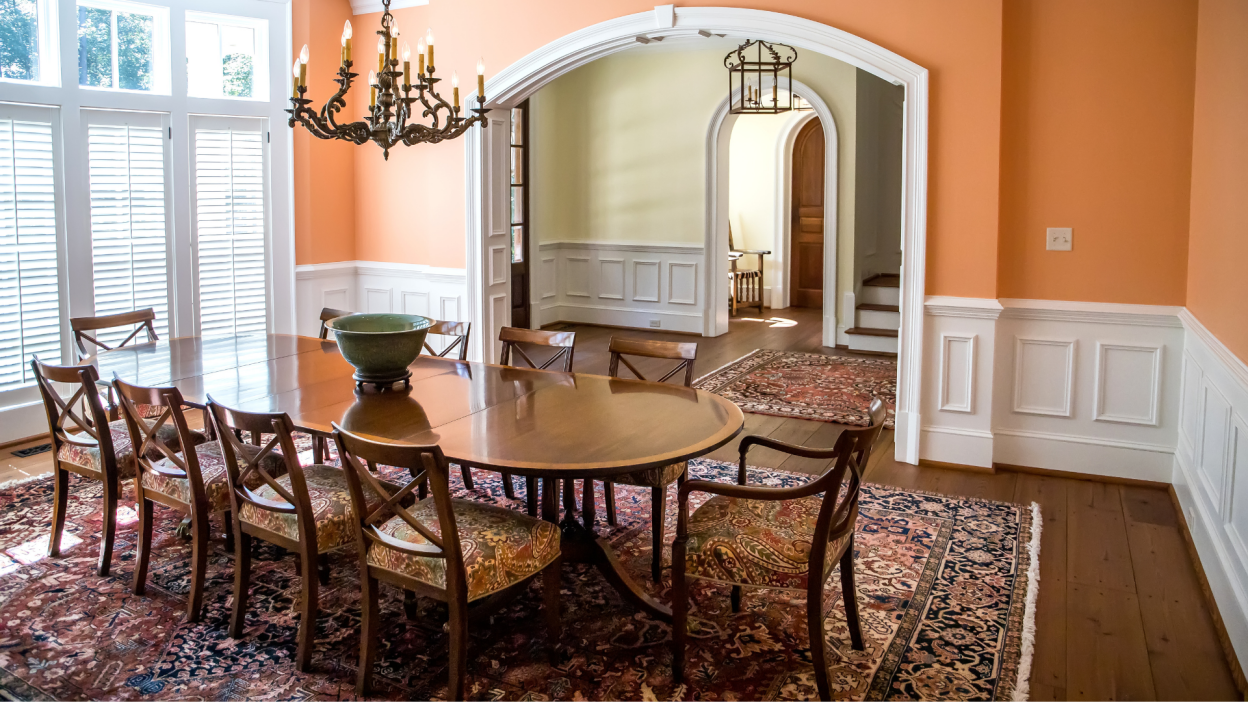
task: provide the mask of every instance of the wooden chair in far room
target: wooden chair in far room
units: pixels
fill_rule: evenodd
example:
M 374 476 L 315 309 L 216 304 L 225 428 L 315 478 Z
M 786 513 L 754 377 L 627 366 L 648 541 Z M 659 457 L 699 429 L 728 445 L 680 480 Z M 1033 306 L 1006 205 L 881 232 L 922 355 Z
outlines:
M 243 635 L 250 581 L 252 538 L 258 538 L 297 554 L 302 584 L 302 596 L 295 665 L 302 672 L 308 672 L 314 645 L 319 604 L 319 586 L 329 583 L 328 552 L 355 544 L 355 516 L 344 471 L 334 466 L 317 464 L 301 466 L 293 440 L 294 426 L 286 413 L 251 413 L 224 407 L 209 397 L 209 410 L 220 437 L 229 490 L 235 550 L 234 604 L 228 634 L 237 640 Z M 239 431 L 272 437 L 258 452 L 237 437 Z M 269 473 L 275 463 L 265 458 L 280 453 L 284 458 L 285 475 Z
M 499 361 L 503 365 L 544 370 L 552 369 L 567 373 L 572 371 L 575 347 L 575 332 L 534 330 L 509 327 L 502 327 L 498 336 L 502 344 Z M 536 516 L 538 508 L 537 491 L 537 478 L 526 476 L 526 499 L 529 516 Z M 555 352 L 539 364 L 532 359 L 523 348 L 527 347 L 554 348 Z M 515 499 L 511 473 L 502 473 L 502 481 L 506 497 Z M 572 499 L 572 480 L 565 480 L 565 503 Z
M 760 317 L 763 313 L 764 268 L 764 257 L 771 254 L 771 250 L 736 250 L 733 241 L 732 227 L 730 222 L 729 227 L 730 294 L 730 314 L 735 315 L 739 307 L 758 307 Z M 756 255 L 756 269 L 738 269 L 739 261 L 747 255 Z
M 806 594 L 807 622 L 815 678 L 820 700 L 832 699 L 827 670 L 824 630 L 823 586 L 838 561 L 852 649 L 864 650 L 854 580 L 854 531 L 862 476 L 887 414 L 882 400 L 874 398 L 870 407 L 870 427 L 844 430 L 832 449 L 814 449 L 750 435 L 741 441 L 738 485 L 689 479 L 680 487 L 677 533 L 673 546 L 673 676 L 678 684 L 683 678 L 688 619 L 688 578 L 700 578 L 732 584 L 732 611 L 740 611 L 741 586 L 793 589 Z M 747 452 L 756 445 L 803 457 L 834 460 L 833 465 L 815 480 L 797 487 L 782 488 L 747 485 Z M 695 491 L 716 495 L 688 515 L 688 496 Z M 762 542 L 772 554 L 790 554 L 785 562 L 754 557 Z
M 614 483 L 650 488 L 652 509 L 652 577 L 655 583 L 661 581 L 662 563 L 662 551 L 664 542 L 667 489 L 672 482 L 684 482 L 687 471 L 687 461 L 640 471 L 621 476 L 615 476 L 605 483 L 604 489 L 608 524 L 617 524 L 614 490 Z M 698 347 L 696 343 L 660 341 L 612 337 L 609 347 L 610 357 L 608 376 L 615 378 L 621 378 L 621 364 L 639 380 L 649 380 L 628 360 L 627 356 L 679 361 L 656 382 L 664 382 L 677 377 L 685 387 L 692 387 L 694 368 Z M 586 480 L 585 490 L 592 492 L 592 480 Z
M 348 311 L 326 307 L 322 309 L 319 317 L 320 323 L 318 338 L 322 340 L 327 340 L 329 331 L 326 322 L 336 318 L 345 316 L 356 313 Z
M 132 341 L 139 343 L 139 334 L 145 332 L 143 341 L 150 342 L 160 340 L 154 329 L 155 314 L 151 307 L 128 312 L 99 316 L 70 318 L 70 327 L 77 349 L 79 361 L 104 351 L 123 347 Z M 112 345 L 99 340 L 99 332 L 133 325 L 132 331 L 119 342 Z M 110 421 L 119 420 L 117 405 L 110 386 L 108 392 L 108 412 Z M 159 408 L 139 407 L 141 417 L 159 416 Z
M 123 481 L 133 478 L 136 470 L 130 434 L 125 420 L 109 421 L 98 388 L 98 371 L 93 365 L 55 366 L 33 359 L 31 365 L 47 416 L 53 461 L 53 497 L 52 528 L 48 551 L 50 557 L 59 557 L 66 519 L 70 473 L 103 483 L 103 530 L 97 572 L 103 576 L 109 573 L 115 538 L 117 505 Z M 163 425 L 155 430 L 167 444 L 176 445 L 178 436 L 173 426 Z M 63 383 L 74 387 L 70 400 L 64 400 L 51 383 Z M 88 416 L 79 416 L 74 405 L 84 408 Z M 204 441 L 204 435 L 194 432 L 195 441 Z
M 221 439 L 196 445 L 182 409 L 184 400 L 177 387 L 144 387 L 129 384 L 115 377 L 112 383 L 128 427 L 132 445 L 136 446 L 136 500 L 138 504 L 139 530 L 133 589 L 136 595 L 144 595 L 150 558 L 155 502 L 190 517 L 192 549 L 191 578 L 187 615 L 187 622 L 198 622 L 202 614 L 203 591 L 210 543 L 210 513 L 221 513 L 227 549 L 234 548 L 229 487 Z M 264 462 L 268 475 L 284 472 L 284 457 L 272 452 L 262 453 L 261 447 L 248 445 L 240 457 L 248 460 Z M 138 403 L 161 408 L 161 415 L 150 425 L 141 422 L 136 410 Z M 167 423 L 175 428 L 179 445 L 194 447 L 179 453 L 177 447 L 163 440 L 160 430 Z M 257 477 L 249 487 L 257 489 L 261 480 Z
M 379 583 L 384 582 L 447 603 L 449 614 L 449 659 L 447 699 L 464 699 L 466 676 L 469 619 L 486 616 L 527 585 L 532 578 L 542 574 L 546 622 L 552 658 L 560 636 L 559 598 L 561 553 L 559 526 L 501 507 L 450 497 L 448 462 L 438 446 L 407 446 L 372 442 L 347 432 L 334 424 L 335 436 L 357 518 L 355 531 L 360 560 L 362 626 L 357 696 L 367 695 L 376 656 L 380 626 Z M 407 468 L 412 476 L 409 483 L 395 490 L 373 475 L 378 464 Z M 432 496 L 407 507 L 401 506 L 418 486 L 427 484 Z M 370 493 L 382 505 L 373 508 Z

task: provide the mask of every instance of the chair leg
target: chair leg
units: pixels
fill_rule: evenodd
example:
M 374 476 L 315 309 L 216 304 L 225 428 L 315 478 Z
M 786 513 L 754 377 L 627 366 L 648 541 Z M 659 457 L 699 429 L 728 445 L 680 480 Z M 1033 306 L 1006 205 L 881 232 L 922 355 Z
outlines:
M 146 578 L 150 555 L 153 526 L 153 515 L 154 505 L 152 501 L 143 497 L 140 492 L 137 503 L 138 511 L 138 520 L 137 551 L 134 574 L 133 589 L 134 594 L 141 595 L 145 594 Z
M 618 522 L 616 508 L 614 490 L 614 482 L 606 481 L 604 485 L 604 494 L 605 508 L 607 521 L 610 526 L 617 526 Z
M 655 583 L 661 582 L 662 570 L 662 555 L 664 543 L 665 523 L 667 492 L 667 485 L 659 487 L 652 487 L 652 578 Z
M 239 526 L 235 526 L 235 565 L 234 602 L 229 629 L 229 635 L 236 639 L 242 636 L 248 597 L 251 566 L 252 542 L 252 536 L 243 532 Z
M 570 479 L 563 479 L 563 503 L 566 515 L 570 518 L 575 514 L 576 508 L 576 504 L 574 486 L 574 481 Z
M 67 510 L 69 472 L 58 467 L 54 471 L 54 490 L 51 537 L 49 543 L 48 553 L 50 557 L 59 557 Z
M 844 553 L 841 558 L 840 563 L 842 590 L 851 640 L 852 649 L 859 651 L 865 650 L 861 629 L 855 581 L 854 542 L 852 533 Z
M 470 467 L 465 464 L 460 465 L 462 478 L 465 488 L 470 490 L 474 489 L 474 485 Z
M 594 497 L 594 481 L 591 479 L 584 479 L 582 486 L 582 522 L 584 527 L 587 532 L 593 532 L 596 518 Z
M 231 551 L 235 550 L 235 536 L 233 514 L 231 510 L 226 510 L 222 513 L 224 534 L 225 535 L 224 546 L 227 551 Z
M 300 621 L 295 664 L 298 671 L 305 672 L 309 670 L 315 639 L 319 597 L 318 556 L 312 553 L 306 553 L 302 559 L 302 571 L 303 599 L 300 609 Z
M 738 585 L 733 585 L 731 591 L 730 599 L 731 605 L 731 609 L 733 613 L 738 613 L 741 611 L 742 599 L 742 586 Z
M 376 655 L 379 618 L 378 581 L 365 570 L 360 574 L 361 586 L 361 610 L 362 614 L 361 625 L 359 670 L 357 678 L 356 695 L 361 698 L 366 695 L 370 686 Z
M 448 602 L 449 618 L 449 648 L 448 691 L 446 699 L 451 700 L 463 700 L 466 684 L 467 645 L 468 641 L 467 626 L 467 603 L 457 598 L 453 598 Z
M 404 590 L 404 610 L 408 620 L 414 621 L 419 618 L 419 601 L 415 592 L 408 590 Z
M 501 473 L 505 497 L 509 499 L 515 499 L 514 486 L 512 480 L 512 475 L 508 473 Z
M 103 531 L 97 571 L 100 576 L 108 576 L 111 564 L 111 558 L 114 547 L 117 522 L 116 518 L 119 488 L 116 482 L 106 479 L 104 483 L 103 506 Z
M 325 464 L 325 440 L 322 436 L 316 435 L 312 435 L 312 456 L 314 464 Z
M 525 480 L 526 486 L 526 503 L 527 513 L 532 517 L 538 517 L 538 512 L 539 499 L 538 490 L 538 478 L 531 476 L 526 476 Z
M 677 685 L 683 682 L 685 655 L 687 640 L 688 596 L 688 583 L 685 573 L 685 543 L 679 539 L 673 545 L 673 572 L 672 581 L 673 585 L 671 605 L 673 614 L 672 627 L 673 680 Z
M 203 597 L 209 549 L 209 541 L 210 533 L 209 520 L 205 510 L 192 508 L 192 549 L 190 590 L 188 597 L 187 622 L 194 623 L 200 621 L 202 611 Z
M 807 613 L 808 633 L 815 679 L 818 693 L 820 700 L 831 700 L 831 695 L 827 669 L 826 652 L 826 645 L 823 626 L 823 608 L 822 579 L 812 578 L 807 595 Z
M 544 605 L 546 612 L 546 621 L 548 629 L 548 647 L 552 665 L 557 665 L 558 647 L 561 634 L 560 593 L 560 583 L 562 559 L 558 558 L 543 570 L 543 587 Z
M 330 570 L 329 555 L 326 553 L 320 553 L 317 558 L 317 571 L 319 583 L 324 586 L 328 586 L 331 574 Z

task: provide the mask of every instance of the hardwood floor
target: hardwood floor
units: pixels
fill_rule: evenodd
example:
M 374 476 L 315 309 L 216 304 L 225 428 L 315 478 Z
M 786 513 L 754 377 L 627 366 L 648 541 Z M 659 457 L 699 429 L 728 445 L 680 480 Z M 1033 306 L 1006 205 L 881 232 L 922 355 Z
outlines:
M 1006 471 L 992 474 L 904 464 L 893 461 L 891 432 L 887 432 L 866 473 L 869 481 L 892 486 L 988 499 L 1040 504 L 1043 518 L 1037 628 L 1031 684 L 1032 699 L 1243 699 L 1235 686 L 1168 493 L 1160 489 Z M 697 378 L 757 348 L 854 355 L 821 346 L 821 314 L 816 310 L 789 308 L 773 314 L 773 322 L 733 320 L 728 335 L 711 339 L 678 334 L 574 325 L 559 325 L 577 333 L 574 371 L 605 374 L 608 364 L 607 346 L 612 335 L 698 342 Z M 745 432 L 813 446 L 832 446 L 840 430 L 835 424 L 746 413 Z M 11 457 L 8 446 L 0 458 L 0 483 L 50 471 L 48 453 L 22 460 Z M 827 467 L 827 462 L 785 456 L 776 452 L 757 450 L 750 453 L 750 464 L 815 474 Z M 737 440 L 709 457 L 736 462 Z M 638 359 L 639 369 L 647 375 L 665 364 Z

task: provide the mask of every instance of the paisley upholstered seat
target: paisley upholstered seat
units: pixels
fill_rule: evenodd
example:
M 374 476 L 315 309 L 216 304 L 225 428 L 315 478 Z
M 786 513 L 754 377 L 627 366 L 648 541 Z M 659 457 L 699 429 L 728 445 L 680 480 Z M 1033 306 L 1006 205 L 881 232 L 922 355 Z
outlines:
M 302 467 L 314 516 L 318 553 L 324 553 L 354 541 L 357 518 L 354 513 L 346 477 L 340 468 L 320 463 Z M 242 521 L 282 535 L 294 541 L 300 541 L 297 514 L 260 509 L 249 503 L 243 503 L 239 517 Z M 285 502 L 284 498 L 265 482 L 260 488 L 254 490 L 255 494 L 267 500 L 279 503 Z M 289 474 L 275 479 L 288 493 L 294 494 Z M 381 503 L 374 499 L 369 509 L 376 509 Z
M 631 473 L 611 477 L 611 482 L 621 484 L 643 487 L 657 487 L 664 488 L 677 480 L 687 469 L 687 462 L 681 462 L 656 468 L 652 468 Z
M 805 590 L 808 586 L 810 566 L 809 558 L 816 522 L 824 500 L 819 496 L 780 501 L 747 499 L 715 496 L 700 507 L 689 517 L 686 570 L 688 576 L 734 584 Z M 847 534 L 829 544 L 829 552 L 838 553 L 842 543 L 850 538 Z M 825 577 L 837 563 L 833 558 L 824 563 Z
M 108 424 L 120 478 L 127 479 L 134 477 L 135 467 L 131 437 L 125 419 L 119 419 Z M 103 469 L 99 448 L 82 446 L 67 443 L 62 445 L 58 451 L 58 459 L 103 473 Z M 157 431 L 158 438 L 167 445 L 176 450 L 178 446 L 177 428 L 171 423 L 165 422 Z M 192 431 L 192 436 L 201 443 L 207 440 L 204 434 Z M 159 451 L 149 451 L 149 458 L 157 459 L 161 457 Z
M 493 594 L 540 572 L 561 555 L 558 526 L 504 508 L 463 500 L 452 500 L 455 521 L 462 547 L 469 602 Z M 367 558 L 368 564 L 405 575 L 438 588 L 446 588 L 446 559 L 410 555 L 375 543 L 370 547 Z M 427 544 L 427 540 L 400 517 L 394 516 L 379 528 L 381 532 L 398 540 L 416 544 Z M 409 508 L 409 513 L 436 534 L 441 535 L 434 499 L 428 497 Z
M 214 512 L 228 510 L 230 506 L 229 490 L 224 456 L 219 441 L 213 441 L 194 447 L 197 457 L 209 505 Z M 189 479 L 172 477 L 152 472 L 142 475 L 143 489 L 158 492 L 188 504 L 193 501 Z M 262 461 L 271 475 L 285 473 L 284 460 L 280 453 L 269 453 Z M 257 474 L 247 480 L 247 487 L 257 489 L 264 481 Z M 259 447 L 244 445 L 243 450 L 253 456 L 259 453 Z M 175 466 L 168 467 L 174 470 L 181 470 Z

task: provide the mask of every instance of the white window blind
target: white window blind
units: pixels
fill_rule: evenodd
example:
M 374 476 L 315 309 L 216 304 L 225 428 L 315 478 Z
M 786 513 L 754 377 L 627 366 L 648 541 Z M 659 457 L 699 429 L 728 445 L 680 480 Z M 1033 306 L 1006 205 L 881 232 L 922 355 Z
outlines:
M 51 110 L 19 112 L 20 108 L 0 105 L 0 392 L 33 383 L 28 363 L 33 354 L 53 363 L 61 362 L 60 290 L 58 280 L 55 164 Z
M 266 250 L 268 211 L 267 155 L 263 119 L 198 118 L 192 123 L 194 134 L 195 223 L 200 332 L 203 336 L 267 332 L 267 278 Z
M 167 252 L 167 182 L 166 129 L 162 115 L 154 114 L 84 111 L 88 150 L 95 315 L 106 315 L 151 307 L 156 314 L 155 329 L 162 338 L 168 335 L 169 282 Z M 132 329 L 103 330 L 97 338 L 110 345 L 124 339 Z

